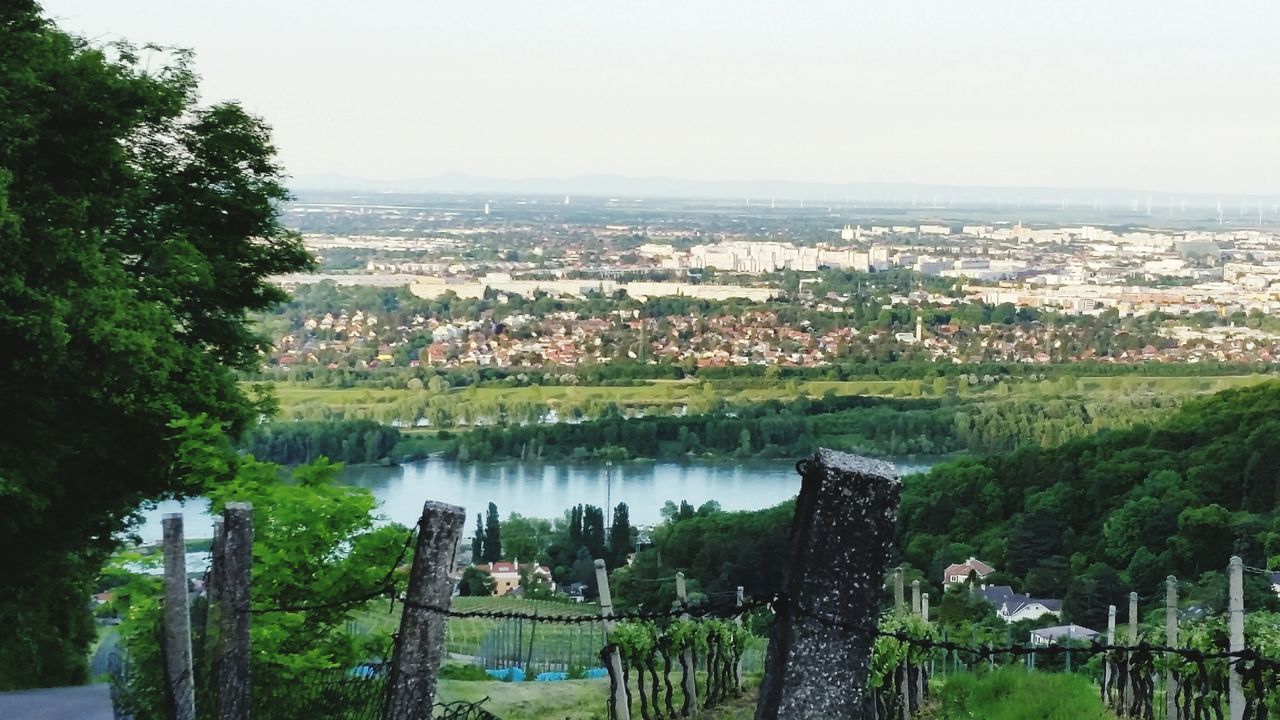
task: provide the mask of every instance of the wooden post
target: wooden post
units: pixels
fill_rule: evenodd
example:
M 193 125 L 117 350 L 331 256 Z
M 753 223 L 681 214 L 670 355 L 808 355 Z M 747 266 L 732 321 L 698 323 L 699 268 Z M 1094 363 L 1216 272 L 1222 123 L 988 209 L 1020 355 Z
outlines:
M 919 616 L 921 613 L 921 585 L 919 580 L 913 580 L 911 585 L 912 595 L 912 603 L 911 610 L 912 614 Z
M 1238 556 L 1231 556 L 1229 564 L 1228 574 L 1229 592 L 1229 652 L 1236 653 L 1244 650 L 1244 616 L 1243 571 L 1242 559 Z M 1229 720 L 1244 720 L 1245 703 L 1241 674 L 1238 667 L 1239 659 L 1234 657 L 1230 661 L 1229 688 Z
M 252 504 L 234 501 L 226 505 L 224 512 L 224 529 L 220 591 L 223 605 L 220 615 L 220 628 L 218 665 L 219 675 L 219 720 L 249 720 L 251 689 L 250 664 L 250 614 L 253 536 Z
M 628 699 L 628 691 L 624 681 L 622 662 L 621 654 L 615 649 L 610 654 L 609 660 L 611 667 L 611 671 L 617 679 L 616 688 L 613 699 L 615 711 L 616 720 L 630 720 L 630 709 Z M 608 582 L 608 576 L 604 559 L 595 559 L 595 568 L 606 644 L 608 643 L 608 635 L 612 629 L 612 620 L 613 610 Z
M 875 626 L 878 618 L 901 487 L 896 469 L 890 463 L 820 448 L 815 455 L 799 464 L 802 481 L 789 540 L 792 553 L 783 587 L 787 601 L 774 620 L 756 720 L 795 720 L 814 718 L 849 720 L 863 717 Z
M 387 685 L 387 698 L 383 712 L 383 720 L 414 720 L 431 716 L 438 674 L 443 656 L 445 632 L 453 589 L 450 577 L 465 519 L 465 511 L 461 507 L 427 500 L 423 508 L 404 606 Z
M 1166 646 L 1176 648 L 1179 638 L 1177 579 L 1171 575 L 1166 580 Z M 1166 720 L 1178 720 L 1177 687 L 1177 680 L 1171 666 L 1166 672 L 1165 680 L 1166 698 Z
M 165 513 L 162 519 L 164 558 L 164 650 L 165 672 L 174 720 L 195 720 L 194 678 L 190 618 L 188 582 L 186 570 L 186 552 L 182 513 Z
M 687 647 L 682 651 L 683 663 L 688 670 L 683 679 L 683 692 L 688 699 L 692 712 L 696 715 L 700 707 L 697 700 L 697 684 L 695 660 L 692 648 Z M 676 572 L 676 584 L 677 598 L 682 608 L 688 608 L 685 576 L 683 572 Z M 688 620 L 690 616 L 687 612 L 682 615 L 682 619 Z

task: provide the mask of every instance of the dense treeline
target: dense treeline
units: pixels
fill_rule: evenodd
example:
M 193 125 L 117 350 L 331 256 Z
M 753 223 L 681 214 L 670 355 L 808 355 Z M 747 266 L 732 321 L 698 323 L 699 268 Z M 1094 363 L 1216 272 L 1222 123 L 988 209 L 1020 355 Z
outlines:
M 439 376 L 448 387 L 496 387 L 561 384 L 565 372 L 571 370 L 575 384 L 608 386 L 646 380 L 668 380 L 694 377 L 705 380 L 736 380 L 772 383 L 781 380 L 868 381 L 881 380 L 931 380 L 937 377 L 954 378 L 963 375 L 1024 378 L 1032 376 L 1113 377 L 1119 376 L 1204 377 L 1276 372 L 1275 366 L 1265 363 L 1225 363 L 1221 362 L 1125 364 L 1102 362 L 1080 362 L 1046 365 L 1009 362 L 966 363 L 962 364 L 902 360 L 880 361 L 869 357 L 822 366 L 791 367 L 755 365 L 696 368 L 665 362 L 651 364 L 619 360 L 603 364 L 590 364 L 570 369 L 546 368 L 541 369 L 480 367 L 447 370 L 422 367 L 389 366 L 360 370 L 314 366 L 260 370 L 244 375 L 248 378 L 339 388 L 359 387 L 404 389 L 414 378 L 423 383 Z
M 260 425 L 247 435 L 243 448 L 259 460 L 287 465 L 299 465 L 313 462 L 322 457 L 347 464 L 371 464 L 388 462 L 401 437 L 398 429 L 369 420 L 336 420 L 326 421 L 273 422 Z
M 946 454 L 960 451 L 987 452 L 1011 450 L 1024 443 L 1051 446 L 1107 428 L 1121 428 L 1160 417 L 1178 405 L 1176 399 L 1147 392 L 1109 398 L 1063 396 L 1040 398 L 994 396 L 969 399 L 952 396 L 906 399 L 861 396 L 800 398 L 787 404 L 776 400 L 746 405 L 706 404 L 706 411 L 678 417 L 658 416 L 625 419 L 616 413 L 578 423 L 541 424 L 533 423 L 479 428 L 457 435 L 445 456 L 467 462 L 508 459 L 667 458 L 699 455 L 772 458 L 808 455 L 818 444 L 875 455 Z M 697 409 L 700 398 L 694 397 L 689 406 Z
M 1130 590 L 1138 592 L 1145 609 L 1162 603 L 1164 578 L 1172 573 L 1182 581 L 1182 596 L 1206 613 L 1222 612 L 1226 603 L 1225 567 L 1231 554 L 1239 554 L 1249 568 L 1280 568 L 1280 383 L 1270 383 L 1191 401 L 1162 423 L 1100 433 L 1052 448 L 1023 447 L 1013 452 L 957 459 L 912 478 L 904 485 L 897 544 L 910 578 L 921 578 L 938 598 L 943 567 L 975 555 L 999 570 L 988 582 L 1007 583 L 1033 596 L 1065 598 L 1066 619 L 1091 627 L 1105 627 L 1107 604 L 1123 605 Z M 756 597 L 778 589 L 788 554 L 786 538 L 794 507 L 791 502 L 760 512 L 667 513 L 670 519 L 652 532 L 653 542 L 618 579 L 620 595 L 628 606 L 655 608 L 669 602 L 674 592 L 668 579 L 677 569 L 701 580 L 707 594 L 729 592 L 739 584 Z M 1263 574 L 1246 575 L 1246 605 L 1254 610 L 1274 609 L 1278 603 Z M 946 593 L 940 612 L 977 618 L 991 609 L 971 606 L 963 593 Z
M 1207 588 L 1220 588 L 1228 557 L 1237 553 L 1253 568 L 1280 563 L 1280 383 L 1269 383 L 1190 401 L 1163 423 L 1072 440 L 1054 448 L 1025 446 L 1012 453 L 957 459 L 913 480 L 903 494 L 900 541 L 907 561 L 935 579 L 945 565 L 974 555 L 994 564 L 1019 590 L 1042 596 L 1067 598 L 1067 613 L 1083 624 L 1104 622 L 1106 603 L 1119 604 L 1130 588 L 1153 598 L 1169 573 Z M 1253 604 L 1274 602 L 1274 595 L 1264 591 L 1252 598 Z

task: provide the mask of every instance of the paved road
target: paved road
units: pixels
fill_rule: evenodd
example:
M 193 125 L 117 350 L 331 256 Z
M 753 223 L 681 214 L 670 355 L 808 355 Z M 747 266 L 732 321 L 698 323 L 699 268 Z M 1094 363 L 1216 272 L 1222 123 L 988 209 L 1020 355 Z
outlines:
M 113 716 L 108 686 L 104 684 L 83 686 L 32 690 L 4 693 L 0 693 L 0 718 L 7 720 L 112 720 Z

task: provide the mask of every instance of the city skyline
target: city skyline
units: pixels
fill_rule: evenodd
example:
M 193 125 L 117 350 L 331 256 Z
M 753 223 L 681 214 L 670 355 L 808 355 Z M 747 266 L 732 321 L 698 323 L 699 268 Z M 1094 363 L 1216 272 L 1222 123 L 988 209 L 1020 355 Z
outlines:
M 205 101 L 235 98 L 273 125 L 283 165 L 297 179 L 342 176 L 386 182 L 455 174 L 508 179 L 607 175 L 735 182 L 773 179 L 800 183 L 1082 188 L 1231 197 L 1280 195 L 1280 144 L 1270 141 L 1269 119 L 1280 109 L 1280 101 L 1259 89 L 1278 62 L 1266 53 L 1266 31 L 1280 23 L 1280 6 L 1251 1 L 1212 11 L 1188 2 L 1078 3 L 1066 8 L 999 1 L 973 7 L 926 1 L 867 7 L 817 1 L 801 10 L 757 3 L 570 5 L 380 3 L 375 9 L 331 3 L 226 3 L 48 0 L 43 6 L 58 23 L 98 44 L 121 38 L 194 49 Z

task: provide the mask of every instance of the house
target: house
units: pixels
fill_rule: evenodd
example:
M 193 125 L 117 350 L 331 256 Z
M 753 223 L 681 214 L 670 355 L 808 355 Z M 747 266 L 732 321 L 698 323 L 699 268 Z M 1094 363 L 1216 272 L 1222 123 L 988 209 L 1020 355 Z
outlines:
M 565 586 L 565 591 L 568 597 L 576 602 L 583 602 L 585 598 L 585 593 L 587 589 L 587 585 L 580 582 L 574 582 Z
M 943 579 L 943 588 L 953 585 L 962 583 L 968 580 L 971 573 L 976 573 L 977 579 L 981 580 L 994 573 L 995 569 L 980 560 L 970 557 L 965 562 L 950 565 L 944 570 Z
M 1051 599 L 1039 599 L 1014 592 L 1010 586 L 1002 585 L 981 588 L 977 593 L 996 608 L 997 615 L 1007 623 L 1037 619 L 1047 615 L 1060 617 L 1063 604 L 1061 600 Z
M 1054 644 L 1060 644 L 1065 640 L 1077 640 L 1087 642 L 1094 640 L 1099 634 L 1098 632 L 1075 624 L 1049 627 L 1032 630 L 1030 636 L 1030 641 L 1033 646 L 1046 646 Z
M 512 562 L 501 561 L 474 565 L 476 569 L 489 575 L 493 582 L 493 596 L 500 597 L 510 594 L 520 587 L 520 574 L 522 569 L 544 579 L 549 585 L 551 589 L 556 589 L 550 570 L 544 566 L 533 563 L 519 564 L 518 559 Z

